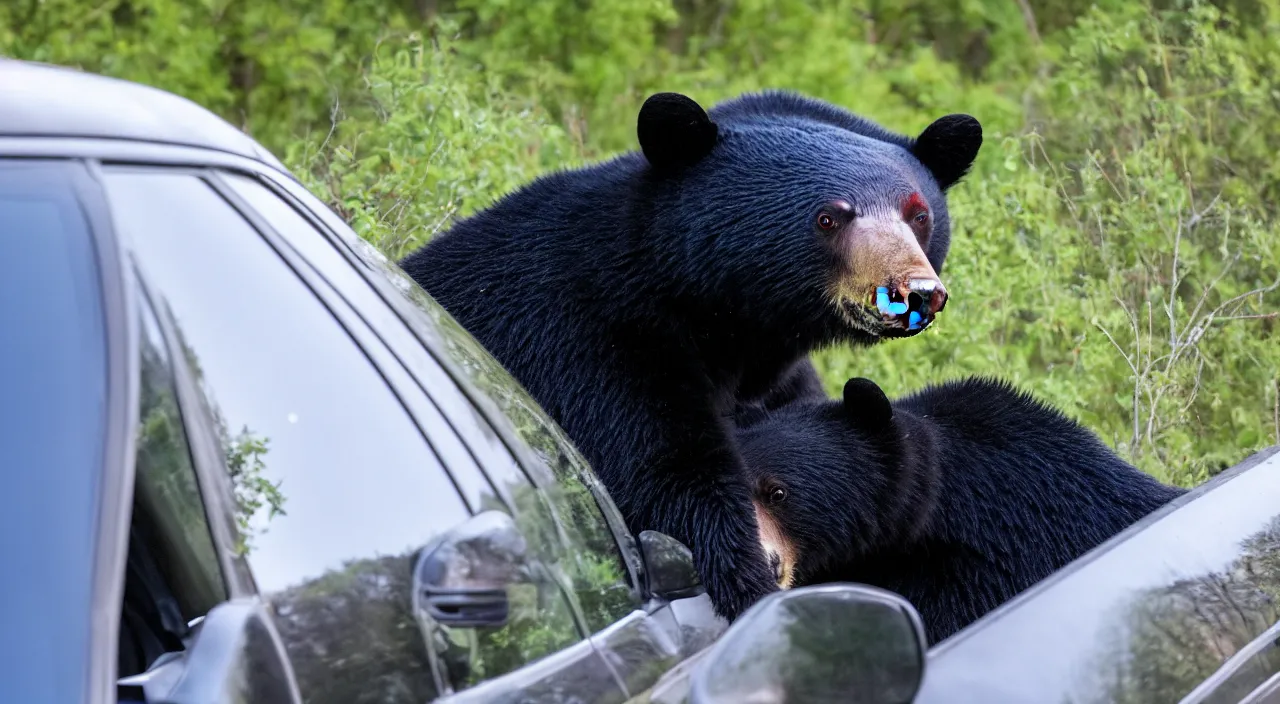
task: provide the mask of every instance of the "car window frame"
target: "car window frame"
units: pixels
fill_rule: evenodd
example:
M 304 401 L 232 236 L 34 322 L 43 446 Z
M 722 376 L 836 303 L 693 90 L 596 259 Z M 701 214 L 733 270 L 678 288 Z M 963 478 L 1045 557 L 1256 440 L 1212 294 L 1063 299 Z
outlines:
M 47 160 L 66 163 L 77 201 L 82 209 L 94 250 L 101 298 L 106 354 L 106 398 L 102 476 L 99 485 L 98 514 L 91 590 L 92 620 L 90 624 L 85 691 L 88 703 L 115 702 L 118 640 L 132 504 L 140 375 L 138 327 L 130 278 L 101 179 L 98 162 L 92 159 L 51 157 Z
M 166 352 L 172 361 L 172 373 L 176 399 L 206 515 L 229 600 L 255 596 L 259 591 L 246 561 L 234 551 L 236 530 L 230 482 L 221 447 L 214 430 L 214 421 L 203 399 L 203 395 L 181 348 L 175 320 L 163 295 L 149 279 L 141 263 L 130 256 L 139 296 L 153 311 Z

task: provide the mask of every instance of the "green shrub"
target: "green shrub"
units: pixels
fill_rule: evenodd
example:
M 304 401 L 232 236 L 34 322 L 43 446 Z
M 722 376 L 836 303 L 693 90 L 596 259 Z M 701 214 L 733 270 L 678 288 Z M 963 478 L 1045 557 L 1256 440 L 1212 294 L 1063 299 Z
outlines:
M 945 112 L 971 112 L 982 120 L 987 140 L 971 177 L 950 195 L 956 230 L 944 277 L 955 298 L 934 328 L 917 337 L 862 350 L 826 349 L 815 357 L 833 392 L 848 376 L 869 375 L 895 394 L 968 373 L 1008 377 L 1080 419 L 1136 464 L 1166 480 L 1192 485 L 1280 438 L 1279 232 L 1274 204 L 1280 195 L 1280 49 L 1278 0 L 1152 0 L 1145 2 L 1046 0 L 884 3 L 876 0 L 591 0 L 531 3 L 508 0 L 278 0 L 260 3 L 208 0 L 26 0 L 0 5 L 0 54 L 73 65 L 156 85 L 194 99 L 241 125 L 278 153 L 370 241 L 397 258 L 450 224 L 541 173 L 634 148 L 636 112 L 647 93 L 684 90 L 706 105 L 757 87 L 789 87 L 848 107 L 910 134 Z
M 1228 20 L 1209 5 L 1189 4 L 1187 8 L 1153 13 L 1141 7 L 1115 14 L 1093 11 L 1063 37 L 1058 63 L 1035 101 L 1040 132 L 983 147 L 997 168 L 956 188 L 952 199 L 956 229 L 944 279 L 956 296 L 934 328 L 911 342 L 882 345 L 866 354 L 834 349 L 818 357 L 832 386 L 853 373 L 871 376 L 898 393 L 932 380 L 969 373 L 996 373 L 1017 381 L 1078 417 L 1134 462 L 1162 479 L 1192 485 L 1280 438 L 1276 420 L 1280 351 L 1275 312 L 1279 308 L 1280 240 L 1274 208 L 1277 92 L 1275 48 L 1234 33 Z
M 285 159 L 311 189 L 325 199 L 364 237 L 396 259 L 448 226 L 455 217 L 468 214 L 549 169 L 578 162 L 580 146 L 533 101 L 500 91 L 492 82 L 476 79 L 476 69 L 445 44 L 425 42 L 415 36 L 379 47 L 367 77 L 367 93 L 354 109 L 371 117 L 359 119 L 339 110 L 327 134 L 292 144 Z

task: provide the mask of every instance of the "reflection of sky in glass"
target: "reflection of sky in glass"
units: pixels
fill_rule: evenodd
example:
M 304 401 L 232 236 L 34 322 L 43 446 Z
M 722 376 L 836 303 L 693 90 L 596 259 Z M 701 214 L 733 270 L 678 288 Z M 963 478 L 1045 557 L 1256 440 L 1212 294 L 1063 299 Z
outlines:
M 123 234 L 135 244 L 137 259 L 169 304 L 233 436 L 246 426 L 256 435 L 268 438 L 265 475 L 271 482 L 282 481 L 286 515 L 270 520 L 265 534 L 254 535 L 249 561 L 262 591 L 275 592 L 341 566 L 344 561 L 399 553 L 419 546 L 444 529 L 465 519 L 466 512 L 443 470 L 376 371 L 331 316 L 261 238 L 203 182 L 191 176 L 120 173 L 110 174 L 107 183 L 115 202 L 133 207 L 117 207 L 116 216 Z
M 1271 518 L 1280 512 L 1280 453 L 1214 489 L 1214 500 L 1193 501 L 1090 562 L 1087 567 L 1045 588 L 993 626 L 954 641 L 929 662 L 925 686 L 917 700 L 922 703 L 1060 700 L 1069 693 L 1067 701 L 1088 701 L 1101 694 L 1100 665 L 1117 645 L 1117 628 L 1123 625 L 1125 610 L 1141 592 L 1226 569 L 1241 553 L 1241 541 L 1266 528 Z

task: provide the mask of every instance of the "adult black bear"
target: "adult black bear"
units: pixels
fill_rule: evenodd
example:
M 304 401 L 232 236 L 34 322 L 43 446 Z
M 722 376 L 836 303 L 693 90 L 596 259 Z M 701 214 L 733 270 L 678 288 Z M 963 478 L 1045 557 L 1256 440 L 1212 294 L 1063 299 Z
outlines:
M 929 324 L 947 299 L 938 274 L 948 249 L 950 228 L 944 191 L 964 175 L 981 145 L 981 127 L 971 116 L 941 117 L 912 140 L 830 105 L 784 92 L 740 96 L 707 112 L 686 96 L 668 93 L 650 96 L 639 113 L 638 132 L 642 152 L 540 178 L 459 224 L 401 262 L 403 268 L 504 364 L 572 438 L 601 478 L 632 528 L 662 531 L 688 544 L 716 609 L 730 620 L 776 586 L 752 517 L 730 419 L 737 403 L 768 396 L 772 406 L 812 387 L 812 369 L 802 369 L 794 389 L 780 378 L 810 351 L 825 344 L 909 335 Z
M 902 594 L 918 608 L 932 643 L 943 639 L 1186 491 L 1162 484 L 1117 457 L 1095 435 L 1057 411 L 999 381 L 973 378 L 932 387 L 891 403 L 877 385 L 863 378 L 847 381 L 842 401 L 796 402 L 771 411 L 752 408 L 740 414 L 738 436 L 759 521 L 796 585 L 835 581 L 862 582 Z

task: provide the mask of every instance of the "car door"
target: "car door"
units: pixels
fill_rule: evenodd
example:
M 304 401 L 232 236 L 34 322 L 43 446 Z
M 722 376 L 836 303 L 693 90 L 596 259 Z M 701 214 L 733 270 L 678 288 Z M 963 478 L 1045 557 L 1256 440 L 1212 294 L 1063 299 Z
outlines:
M 541 680 L 570 684 L 589 701 L 621 701 L 619 683 L 585 637 L 585 614 L 551 545 L 559 543 L 548 502 L 531 484 L 498 494 L 454 436 L 445 433 L 422 399 L 406 399 L 387 383 L 402 370 L 340 299 L 315 294 L 324 281 L 307 281 L 215 188 L 208 173 L 130 167 L 105 169 L 104 178 L 119 229 L 127 238 L 137 275 L 177 344 L 186 370 L 193 377 L 226 480 L 210 479 L 212 496 L 226 495 L 231 528 L 221 550 L 238 582 L 263 594 L 288 651 L 304 697 L 307 701 L 424 700 L 434 697 L 442 680 L 450 691 L 493 679 L 540 661 Z M 465 530 L 470 515 L 496 511 L 515 514 L 536 568 L 521 583 L 506 585 L 511 607 L 500 624 L 463 627 L 466 636 L 451 639 L 466 668 L 441 671 L 429 654 L 450 651 L 416 626 L 412 574 L 421 553 L 455 530 Z M 559 674 L 547 671 L 547 659 L 575 654 L 576 666 Z M 627 600 L 632 594 L 625 581 L 619 587 Z
M 476 495 L 475 503 L 501 502 L 509 506 L 522 534 L 537 546 L 539 560 L 565 588 L 572 614 L 629 695 L 643 690 L 682 658 L 701 649 L 723 630 L 725 622 L 714 615 L 706 595 L 693 593 L 677 598 L 656 598 L 647 587 L 645 565 L 636 544 L 598 480 L 571 443 L 511 376 L 422 290 L 353 233 L 307 191 L 279 174 L 244 175 L 222 172 L 217 177 L 233 200 L 238 199 L 309 261 L 370 322 L 410 372 L 411 379 L 395 382 L 404 399 L 424 394 L 447 422 L 438 432 L 467 451 L 449 454 L 464 464 L 454 475 L 480 470 L 493 496 Z M 524 673 L 509 682 L 480 688 L 483 693 L 522 683 L 526 689 L 533 674 Z M 545 665 L 538 676 L 552 677 Z

